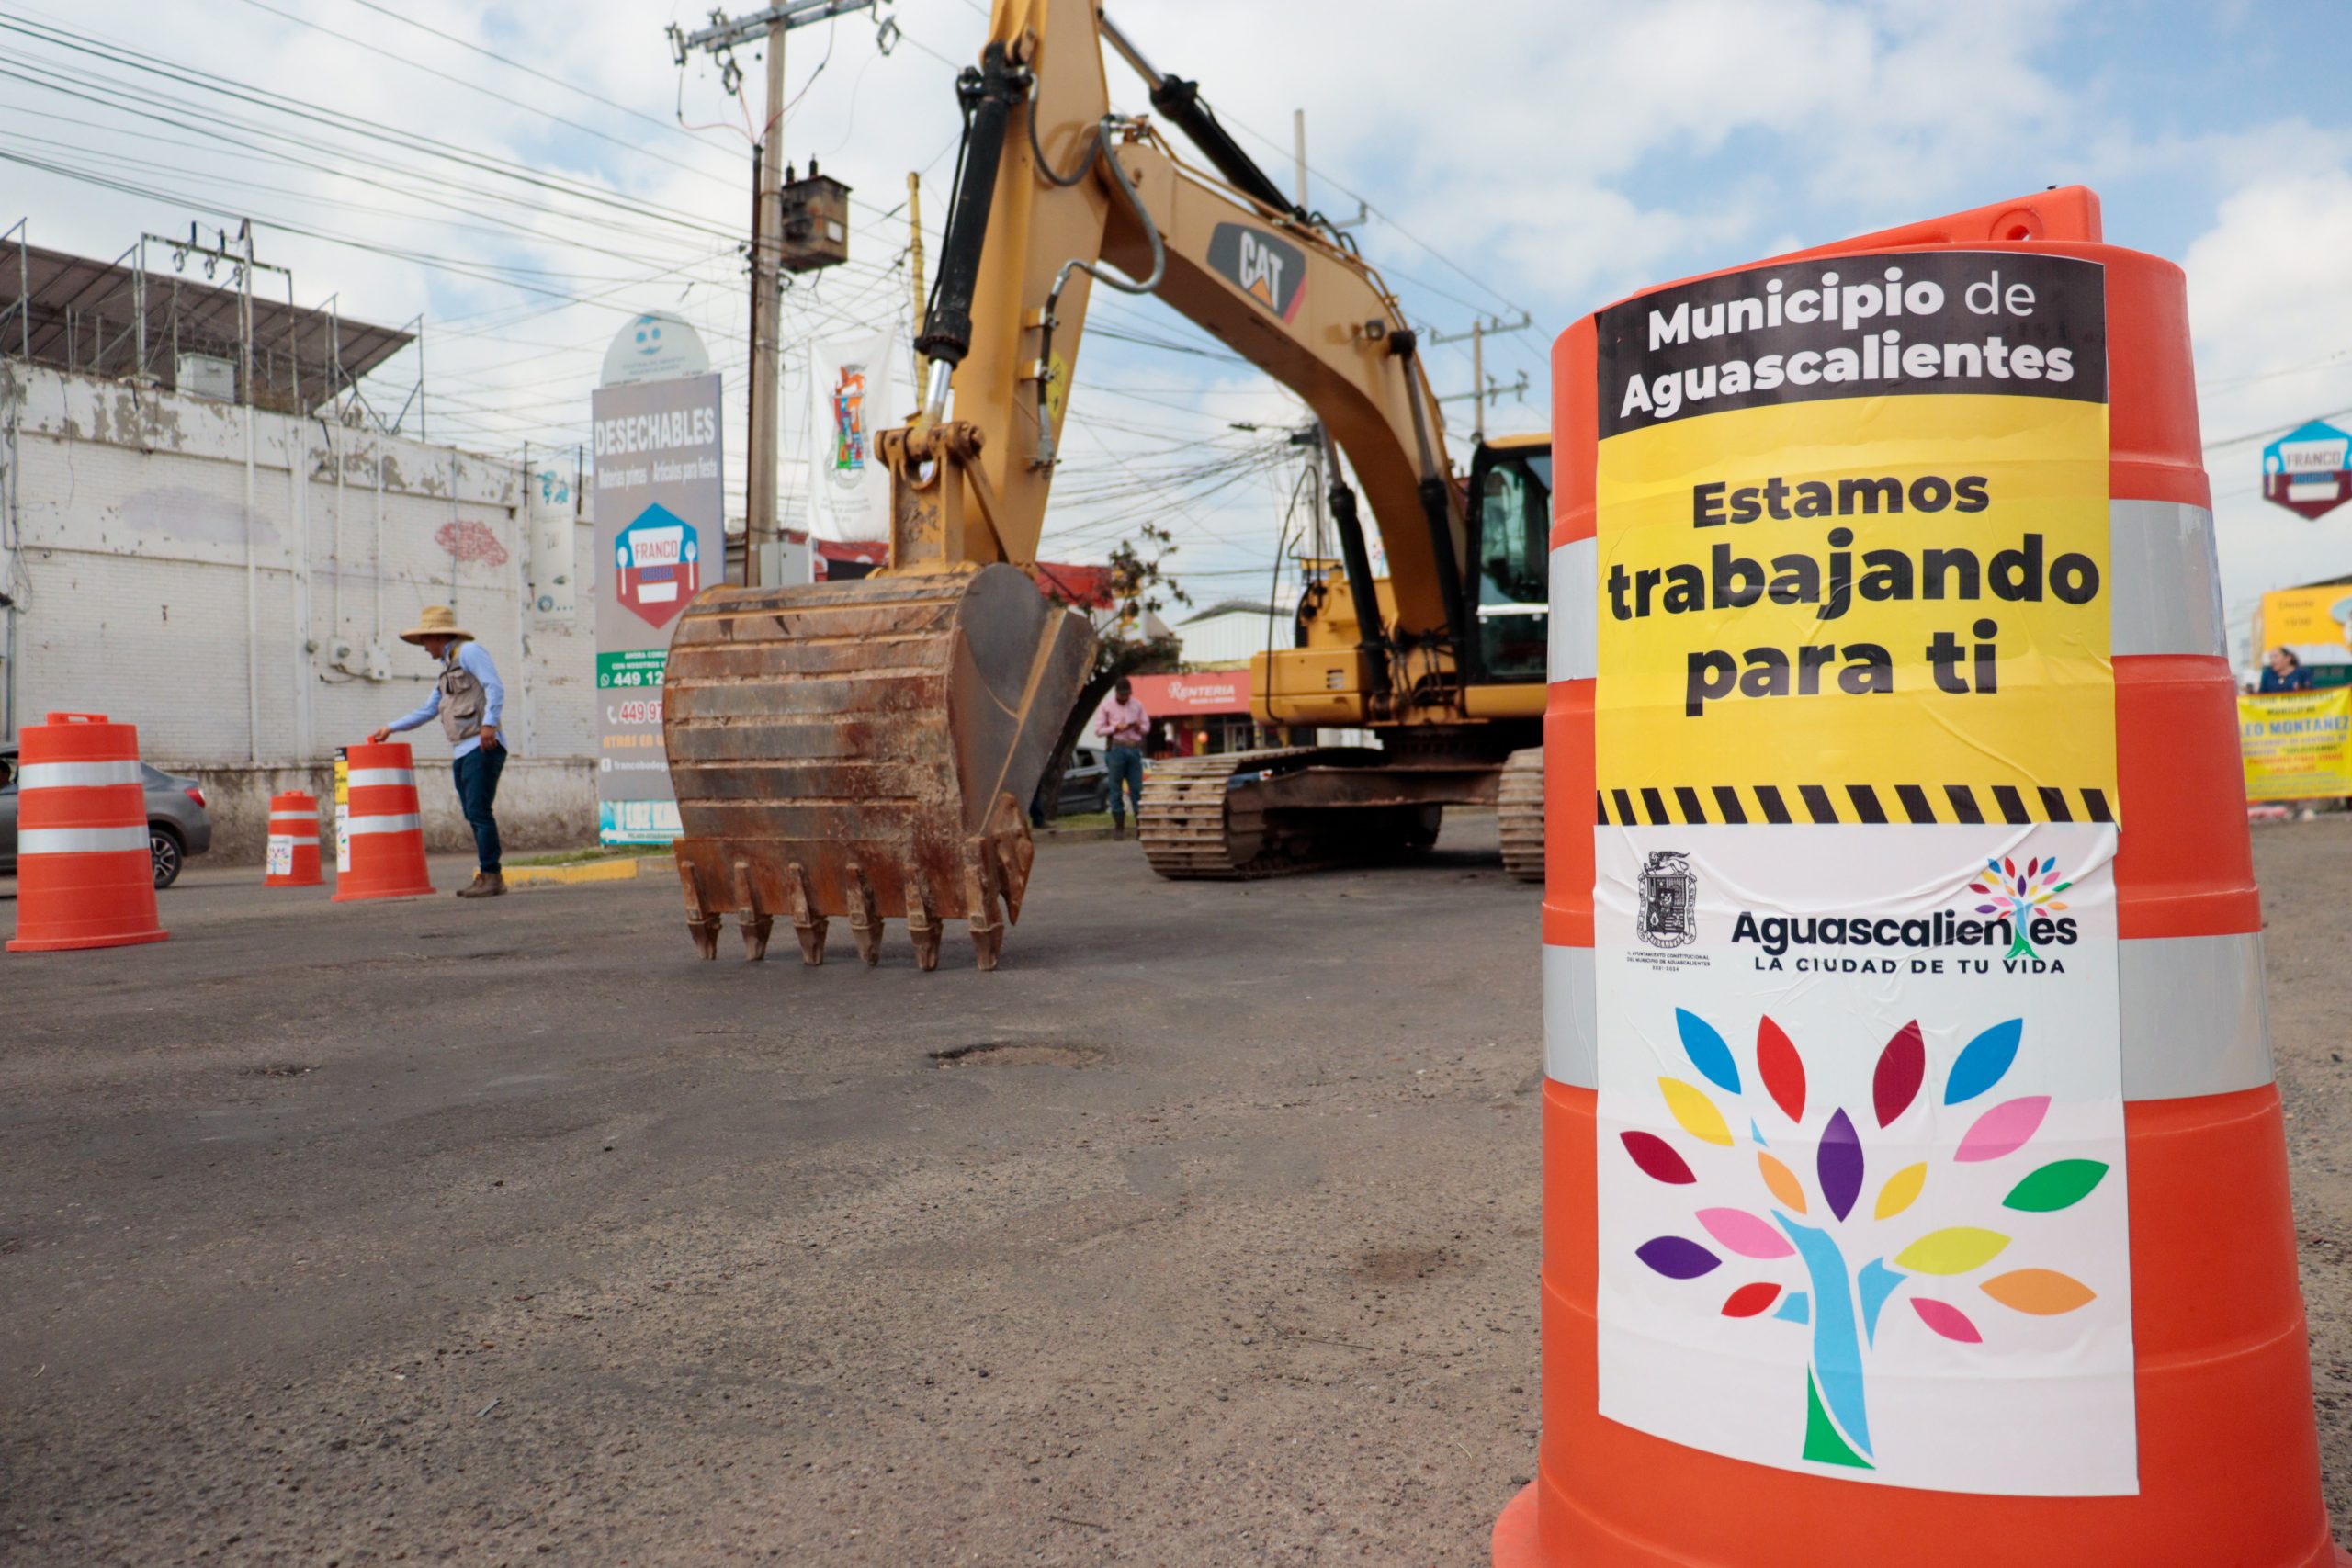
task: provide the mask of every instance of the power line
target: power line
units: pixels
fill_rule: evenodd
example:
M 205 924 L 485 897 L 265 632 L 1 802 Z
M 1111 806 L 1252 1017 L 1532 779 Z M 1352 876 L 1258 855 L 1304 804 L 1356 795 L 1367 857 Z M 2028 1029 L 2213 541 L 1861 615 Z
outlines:
M 670 133 L 684 136 L 702 146 L 715 145 L 678 124 L 656 118 L 607 96 L 423 22 L 373 0 L 349 0 L 354 4 L 505 66 L 547 82 Z
M 511 107 L 523 109 L 614 146 L 682 170 L 732 190 L 737 183 L 703 168 L 673 158 L 479 84 L 440 70 L 394 51 L 280 9 L 264 0 L 244 0 L 245 4 L 274 16 L 493 99 Z M 513 62 L 503 62 L 519 69 L 529 69 Z

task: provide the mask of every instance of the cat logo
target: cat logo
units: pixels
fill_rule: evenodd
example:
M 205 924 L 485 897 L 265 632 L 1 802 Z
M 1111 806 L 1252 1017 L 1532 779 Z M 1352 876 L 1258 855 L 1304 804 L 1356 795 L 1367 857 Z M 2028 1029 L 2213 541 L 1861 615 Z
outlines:
M 1286 323 L 1295 319 L 1303 297 L 1306 258 L 1300 249 L 1268 231 L 1226 221 L 1215 226 L 1208 249 L 1208 262 L 1218 273 Z

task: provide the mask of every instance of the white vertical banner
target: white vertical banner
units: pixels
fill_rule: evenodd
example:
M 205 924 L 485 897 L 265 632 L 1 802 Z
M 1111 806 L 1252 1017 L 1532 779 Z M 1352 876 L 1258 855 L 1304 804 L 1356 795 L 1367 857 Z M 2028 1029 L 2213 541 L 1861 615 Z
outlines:
M 529 556 L 533 615 L 541 623 L 569 624 L 575 616 L 577 605 L 575 528 L 580 513 L 575 491 L 576 457 L 571 448 L 555 448 L 537 453 L 526 476 Z
M 899 333 L 895 325 L 884 331 L 810 344 L 810 521 L 817 536 L 835 542 L 883 540 L 889 536 L 889 484 L 874 443 L 880 430 L 895 423 L 902 400 Z

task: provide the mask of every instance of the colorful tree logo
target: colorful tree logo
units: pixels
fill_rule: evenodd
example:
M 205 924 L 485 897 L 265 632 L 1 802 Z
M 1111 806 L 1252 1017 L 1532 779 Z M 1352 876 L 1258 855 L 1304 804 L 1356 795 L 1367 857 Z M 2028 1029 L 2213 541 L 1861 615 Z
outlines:
M 1792 1167 L 1770 1152 L 1754 1117 L 1747 1118 L 1770 1217 L 1731 1206 L 1698 1208 L 1692 1216 L 1717 1248 L 1676 1234 L 1655 1236 L 1634 1250 L 1645 1266 L 1672 1280 L 1694 1280 L 1721 1268 L 1727 1256 L 1768 1265 L 1794 1258 L 1804 1269 L 1805 1290 L 1767 1278 L 1737 1285 L 1720 1304 L 1725 1318 L 1770 1318 L 1811 1328 L 1804 1459 L 1863 1469 L 1873 1469 L 1863 1365 L 1885 1306 L 1907 1284 L 1917 1284 L 1906 1303 L 1926 1327 L 1947 1340 L 1975 1346 L 1984 1336 L 1963 1308 L 1920 1289 L 1950 1290 L 2007 1253 L 2011 1235 L 1970 1224 L 1935 1229 L 1853 1269 L 1844 1249 L 1869 1171 L 1855 1120 L 1840 1106 L 1817 1122 L 1811 1190 Z M 2019 1052 L 2024 1021 L 2011 1018 L 1979 1033 L 1956 1057 L 1941 1087 L 1943 1106 L 1962 1106 L 1989 1093 L 2008 1073 Z M 1997 1102 L 1979 1115 L 1949 1156 L 1958 1165 L 2004 1160 L 2024 1147 L 2039 1130 L 2052 1102 L 2046 1095 Z M 1918 1100 L 1928 1070 L 1922 1032 L 1915 1020 L 1885 1044 L 1874 1067 L 1871 1111 L 1880 1129 L 1888 1129 Z M 2095 1292 L 2066 1273 L 2024 1267 L 1981 1279 L 1975 1289 L 2010 1311 L 2045 1316 L 2072 1313 L 2095 1299 Z M 2023 1215 L 2068 1210 L 2092 1193 L 2109 1169 L 2101 1160 L 2061 1159 L 2036 1168 L 2014 1183 L 2002 1206 Z M 1758 1024 L 1755 1076 L 1779 1111 L 1803 1132 L 1807 1111 L 1807 1075 L 1800 1053 L 1769 1015 Z M 1694 1012 L 1675 1010 L 1683 1051 L 1702 1079 L 1725 1095 L 1742 1097 L 1744 1077 L 1724 1035 Z M 1704 1089 L 1676 1077 L 1657 1080 L 1673 1122 L 1700 1143 L 1727 1149 L 1737 1145 L 1731 1122 Z M 1692 1186 L 1700 1179 L 1681 1152 L 1656 1134 L 1631 1129 L 1619 1134 L 1626 1154 L 1645 1175 L 1664 1185 Z M 1918 1161 L 1894 1171 L 1880 1183 L 1868 1217 L 1884 1222 L 1911 1209 L 1930 1181 L 1929 1164 Z
M 2011 925 L 2012 943 L 2004 959 L 2037 956 L 2028 934 L 2032 919 L 2063 911 L 2068 907 L 2055 898 L 2073 886 L 2072 881 L 2054 882 L 2054 857 L 2030 858 L 2021 872 L 2009 857 L 1997 860 L 1987 859 L 1985 872 L 1968 884 L 1968 892 L 2002 900 L 1976 905 L 1974 912 L 2007 918 Z

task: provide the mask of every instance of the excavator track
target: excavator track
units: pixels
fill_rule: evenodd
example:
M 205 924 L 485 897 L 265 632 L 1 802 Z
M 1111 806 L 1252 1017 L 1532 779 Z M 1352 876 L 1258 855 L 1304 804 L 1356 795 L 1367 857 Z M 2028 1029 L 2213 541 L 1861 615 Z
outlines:
M 1145 785 L 1138 810 L 1138 837 L 1155 873 L 1169 879 L 1249 879 L 1313 869 L 1329 860 L 1298 852 L 1302 847 L 1285 835 L 1268 833 L 1264 814 L 1247 787 L 1248 776 L 1315 756 L 1317 748 L 1290 748 L 1169 760 L 1154 764 Z
M 1174 760 L 1158 764 L 1144 786 L 1138 831 L 1153 871 L 1170 879 L 1250 879 L 1409 857 L 1435 844 L 1445 796 L 1465 801 L 1481 795 L 1454 770 L 1442 770 L 1435 799 L 1430 798 L 1429 769 L 1382 766 L 1379 752 L 1363 749 L 1307 747 Z M 1475 767 L 1487 780 L 1483 800 L 1492 800 L 1492 767 Z
M 1501 773 L 1497 805 L 1503 863 L 1509 874 L 1520 881 L 1540 884 L 1544 880 L 1544 806 L 1543 749 L 1536 746 L 1510 753 Z

